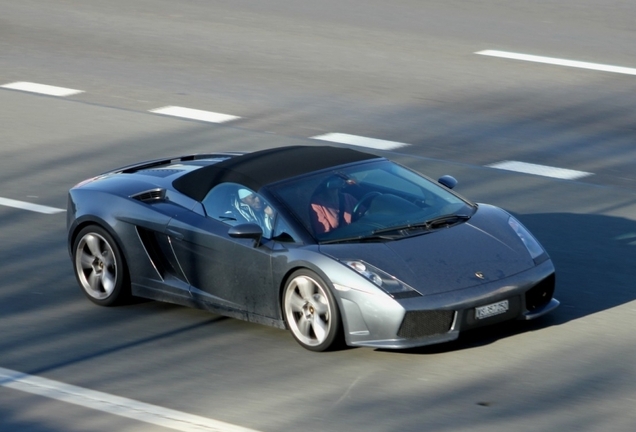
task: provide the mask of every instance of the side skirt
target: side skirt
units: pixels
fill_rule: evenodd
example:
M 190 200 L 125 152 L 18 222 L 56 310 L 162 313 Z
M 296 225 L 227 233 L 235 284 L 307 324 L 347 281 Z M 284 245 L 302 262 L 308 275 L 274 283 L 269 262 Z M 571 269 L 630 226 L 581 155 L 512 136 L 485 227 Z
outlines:
M 164 292 L 133 283 L 131 288 L 134 296 L 145 298 L 157 301 L 175 304 L 179 305 L 208 311 L 220 315 L 268 326 L 283 329 L 287 329 L 284 320 L 279 320 L 259 315 L 249 313 L 245 311 L 223 307 L 205 302 L 197 301 L 189 296 L 182 296 Z

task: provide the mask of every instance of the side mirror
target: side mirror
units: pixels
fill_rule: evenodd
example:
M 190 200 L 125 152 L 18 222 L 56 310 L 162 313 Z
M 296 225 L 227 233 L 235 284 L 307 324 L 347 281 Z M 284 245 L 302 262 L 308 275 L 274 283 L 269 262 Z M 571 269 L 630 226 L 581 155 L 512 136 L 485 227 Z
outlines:
M 260 246 L 260 241 L 263 235 L 263 231 L 261 227 L 257 224 L 251 223 L 244 223 L 246 224 L 241 224 L 231 227 L 228 231 L 228 235 L 233 238 L 245 238 L 254 240 L 254 247 Z
M 449 175 L 444 175 L 438 179 L 438 183 L 442 184 L 444 186 L 449 189 L 453 189 L 458 183 L 458 181 L 453 177 Z

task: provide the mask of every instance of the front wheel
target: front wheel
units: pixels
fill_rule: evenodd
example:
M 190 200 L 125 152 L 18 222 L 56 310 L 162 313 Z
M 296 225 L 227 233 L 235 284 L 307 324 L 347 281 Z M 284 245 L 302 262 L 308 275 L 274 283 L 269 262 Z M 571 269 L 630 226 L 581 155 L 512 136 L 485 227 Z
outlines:
M 129 288 L 129 279 L 124 259 L 118 246 L 110 234 L 100 227 L 95 225 L 84 227 L 77 235 L 73 247 L 73 263 L 76 277 L 80 286 L 87 297 L 96 304 L 104 306 L 110 306 L 122 302 L 127 296 Z
M 283 308 L 286 322 L 292 334 L 299 344 L 310 351 L 324 351 L 335 347 L 341 337 L 341 320 L 337 304 L 325 282 L 314 272 L 307 270 L 298 270 L 291 275 L 285 287 L 283 295 Z

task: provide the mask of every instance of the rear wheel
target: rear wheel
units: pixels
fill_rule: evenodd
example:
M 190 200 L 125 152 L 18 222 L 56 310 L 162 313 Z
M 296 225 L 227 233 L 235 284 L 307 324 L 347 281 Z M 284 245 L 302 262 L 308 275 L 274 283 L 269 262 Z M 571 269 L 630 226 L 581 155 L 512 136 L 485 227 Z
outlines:
M 286 322 L 292 334 L 299 344 L 310 351 L 324 351 L 337 346 L 341 338 L 341 320 L 337 304 L 325 282 L 314 272 L 307 270 L 298 270 L 291 275 L 285 287 L 283 295 L 283 308 Z
M 124 301 L 129 293 L 129 279 L 125 262 L 120 250 L 113 238 L 107 231 L 96 225 L 91 225 L 84 228 L 78 233 L 73 248 L 73 262 L 76 277 L 80 286 L 87 297 L 96 304 L 104 306 L 110 306 Z

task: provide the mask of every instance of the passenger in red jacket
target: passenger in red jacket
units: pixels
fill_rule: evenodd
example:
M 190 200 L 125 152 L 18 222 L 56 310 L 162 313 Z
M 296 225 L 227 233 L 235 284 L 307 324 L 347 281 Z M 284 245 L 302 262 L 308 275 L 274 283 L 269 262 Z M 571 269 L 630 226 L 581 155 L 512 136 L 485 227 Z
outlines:
M 356 198 L 349 194 L 342 191 L 343 187 L 348 184 L 355 184 L 354 180 L 346 180 L 338 176 L 334 176 L 323 183 L 318 187 L 311 200 L 310 207 L 310 217 L 313 229 L 316 234 L 323 234 L 342 226 L 352 223 L 353 210 L 357 202 Z

